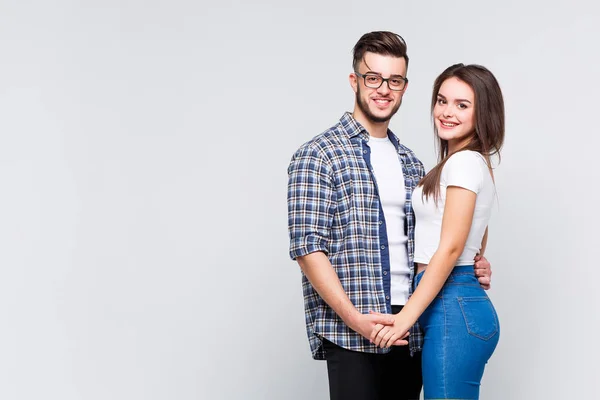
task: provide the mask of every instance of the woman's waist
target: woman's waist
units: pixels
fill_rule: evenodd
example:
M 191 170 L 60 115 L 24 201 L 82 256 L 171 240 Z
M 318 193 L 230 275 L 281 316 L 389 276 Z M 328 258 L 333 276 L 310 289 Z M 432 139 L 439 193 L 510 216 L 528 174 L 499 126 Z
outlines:
M 474 260 L 479 250 L 477 249 L 471 249 L 465 247 L 465 248 L 459 257 L 455 260 L 454 265 L 457 266 L 464 266 L 473 265 L 475 261 Z M 420 269 L 428 264 L 436 254 L 437 249 L 435 249 L 430 252 L 422 252 L 419 255 L 415 250 L 414 261 L 416 265 Z

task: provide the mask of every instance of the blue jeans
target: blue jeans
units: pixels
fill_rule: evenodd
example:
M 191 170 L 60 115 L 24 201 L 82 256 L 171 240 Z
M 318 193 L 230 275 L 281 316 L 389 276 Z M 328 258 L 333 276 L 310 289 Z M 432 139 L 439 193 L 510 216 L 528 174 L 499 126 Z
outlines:
M 422 368 L 424 395 L 425 399 L 479 399 L 479 389 L 485 366 L 495 349 L 499 339 L 500 328 L 496 312 L 490 300 L 475 276 L 473 266 L 455 266 L 440 292 L 419 319 L 424 332 L 424 342 L 422 354 Z M 415 277 L 415 285 L 419 284 L 423 274 L 423 271 Z

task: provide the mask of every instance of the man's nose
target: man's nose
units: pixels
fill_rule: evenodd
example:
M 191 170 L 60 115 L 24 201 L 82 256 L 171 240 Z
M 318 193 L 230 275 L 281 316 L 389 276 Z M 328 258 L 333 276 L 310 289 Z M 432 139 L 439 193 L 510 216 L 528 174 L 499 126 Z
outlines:
M 389 81 L 383 81 L 381 85 L 378 89 L 377 92 L 381 94 L 387 94 L 391 91 L 389 87 Z

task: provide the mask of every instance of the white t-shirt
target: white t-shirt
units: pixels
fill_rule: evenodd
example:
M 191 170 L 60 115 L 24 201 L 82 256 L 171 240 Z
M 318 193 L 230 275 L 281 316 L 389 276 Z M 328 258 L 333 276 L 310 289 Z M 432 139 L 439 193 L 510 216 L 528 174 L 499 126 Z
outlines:
M 423 196 L 423 187 L 419 186 L 413 191 L 412 200 L 416 220 L 415 231 L 415 262 L 428 264 L 439 246 L 442 224 L 442 220 L 446 197 L 446 187 L 451 186 L 458 186 L 469 190 L 477 194 L 473 220 L 463 252 L 456 262 L 456 266 L 474 264 L 474 258 L 481 248 L 482 240 L 491 215 L 492 208 L 495 200 L 495 187 L 485 159 L 479 152 L 464 150 L 451 155 L 445 164 L 442 170 L 440 181 L 440 195 L 437 208 L 432 195 L 426 200 Z
M 407 245 L 408 238 L 405 233 L 405 215 L 404 208 L 406 200 L 406 192 L 402 167 L 396 148 L 389 138 L 380 138 L 370 137 L 368 144 L 371 150 L 371 161 L 386 225 L 386 231 L 388 240 L 390 264 L 391 304 L 396 305 L 404 305 L 408 298 L 410 272 L 408 264 Z

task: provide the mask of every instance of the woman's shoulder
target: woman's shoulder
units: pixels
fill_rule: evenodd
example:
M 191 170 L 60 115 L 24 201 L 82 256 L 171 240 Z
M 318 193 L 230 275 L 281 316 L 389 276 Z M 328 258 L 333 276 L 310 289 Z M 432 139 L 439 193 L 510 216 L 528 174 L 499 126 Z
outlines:
M 458 168 L 474 168 L 484 166 L 488 165 L 487 164 L 482 154 L 476 151 L 468 150 L 461 150 L 449 156 L 446 162 L 445 168 L 451 169 Z
M 466 188 L 478 194 L 484 184 L 484 177 L 485 161 L 482 155 L 476 151 L 466 150 L 462 150 L 449 156 L 443 168 L 441 176 L 441 183 L 445 186 L 458 186 Z
M 461 150 L 459 151 L 454 153 L 449 156 L 449 160 L 451 159 L 472 160 L 482 161 L 486 162 L 482 154 L 476 151 L 472 150 Z

